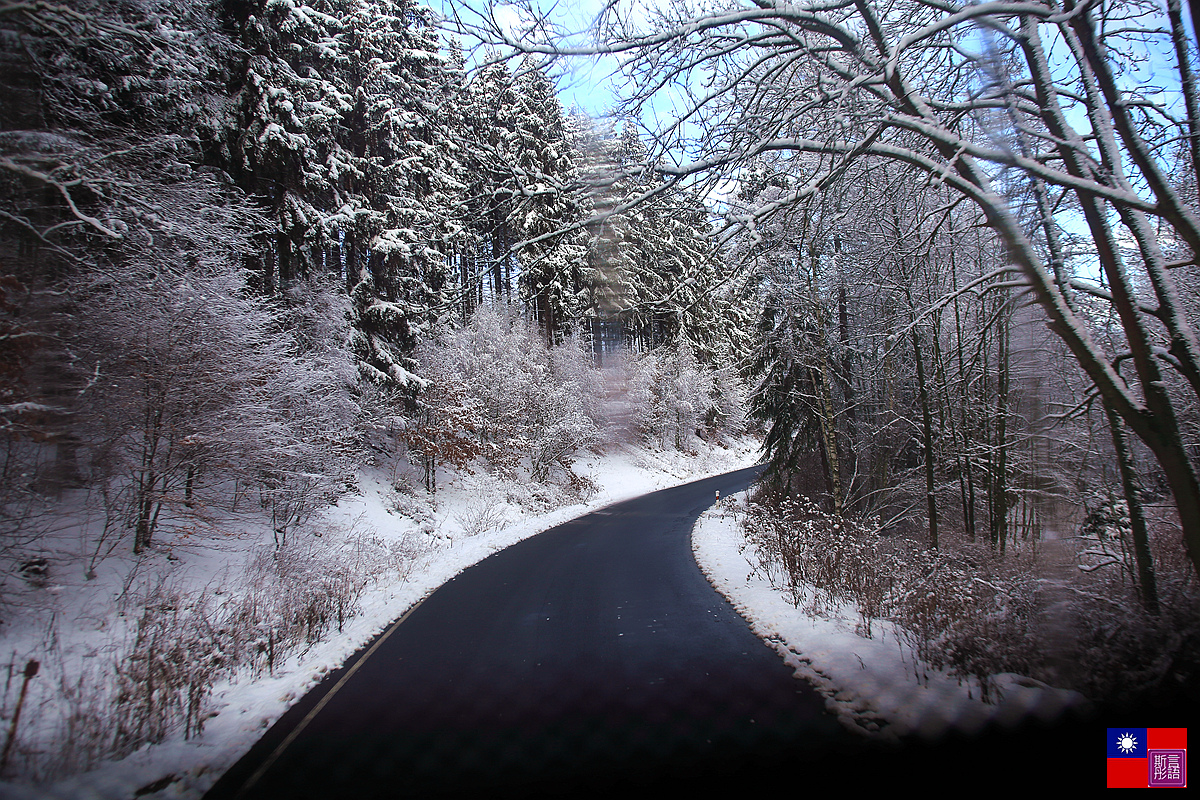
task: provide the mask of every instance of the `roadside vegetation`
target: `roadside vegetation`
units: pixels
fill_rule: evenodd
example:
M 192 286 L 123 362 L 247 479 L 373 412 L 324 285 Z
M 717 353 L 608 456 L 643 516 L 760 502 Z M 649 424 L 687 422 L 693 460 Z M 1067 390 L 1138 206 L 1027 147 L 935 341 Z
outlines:
M 725 500 L 744 530 L 747 544 L 746 559 L 802 613 L 824 616 L 842 611 L 847 603 L 859 616 L 854 630 L 864 638 L 878 637 L 880 621 L 894 623 L 893 629 L 922 670 L 943 670 L 978 687 L 984 702 L 1004 701 L 994 682 L 1001 673 L 1023 676 L 1058 689 L 1074 690 L 1091 703 L 1093 712 L 1138 711 L 1149 714 L 1177 713 L 1181 703 L 1192 703 L 1199 661 L 1200 622 L 1187 563 L 1172 551 L 1172 526 L 1158 519 L 1151 527 L 1163 601 L 1157 614 L 1148 613 L 1137 597 L 1127 517 L 1109 517 L 1100 531 L 1085 522 L 1082 536 L 1050 540 L 1018 539 L 1003 558 L 986 543 L 948 533 L 938 551 L 880 526 L 878 519 L 854 519 L 831 514 L 812 501 L 775 497 L 760 491 L 749 504 Z M 1123 559 L 1125 568 L 1093 569 L 1098 559 Z

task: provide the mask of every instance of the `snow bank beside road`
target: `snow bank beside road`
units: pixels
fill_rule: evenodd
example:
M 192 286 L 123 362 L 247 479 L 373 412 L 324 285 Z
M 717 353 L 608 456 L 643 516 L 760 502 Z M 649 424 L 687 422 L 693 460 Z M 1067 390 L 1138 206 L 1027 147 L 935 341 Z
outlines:
M 596 508 L 654 490 L 756 464 L 759 443 L 747 437 L 726 448 L 710 447 L 691 454 L 614 445 L 601 454 L 585 452 L 576 459 L 572 470 L 596 486 L 587 500 L 540 513 L 527 512 L 535 487 L 505 480 L 483 471 L 446 473 L 435 498 L 412 507 L 412 496 L 396 493 L 385 475 L 369 472 L 360 476 L 360 490 L 326 511 L 320 527 L 329 537 L 367 537 L 385 545 L 416 545 L 414 560 L 406 571 L 382 577 L 368 586 L 359 600 L 359 613 L 345 622 L 342 631 L 282 659 L 271 672 L 256 678 L 242 673 L 213 687 L 211 715 L 200 735 L 185 741 L 182 730 L 119 761 L 108 761 L 89 771 L 33 787 L 0 783 L 0 796 L 27 800 L 47 798 L 199 798 L 296 700 L 422 598 L 466 568 L 501 549 Z M 240 536 L 219 554 L 179 548 L 158 567 L 170 570 L 171 578 L 197 588 L 222 584 L 234 559 L 231 549 L 244 548 L 247 557 L 271 540 L 269 529 Z M 88 633 L 75 634 L 63 627 L 64 646 L 70 651 L 74 638 L 82 644 Z
M 692 542 L 698 564 L 718 591 L 730 601 L 758 635 L 774 647 L 799 676 L 808 679 L 826 696 L 828 708 L 849 727 L 866 735 L 890 738 L 912 735 L 936 739 L 953 730 L 974 734 L 990 722 L 1011 726 L 1032 716 L 1049 721 L 1059 716 L 1067 707 L 1084 701 L 1077 693 L 1049 687 L 1027 678 L 1010 674 L 996 676 L 1001 702 L 984 703 L 978 686 L 922 664 L 902 641 L 891 622 L 872 620 L 870 639 L 855 632 L 861 617 L 853 607 L 824 605 L 819 614 L 796 608 L 756 570 L 746 556 L 747 546 L 735 508 L 742 495 L 706 512 L 695 525 Z

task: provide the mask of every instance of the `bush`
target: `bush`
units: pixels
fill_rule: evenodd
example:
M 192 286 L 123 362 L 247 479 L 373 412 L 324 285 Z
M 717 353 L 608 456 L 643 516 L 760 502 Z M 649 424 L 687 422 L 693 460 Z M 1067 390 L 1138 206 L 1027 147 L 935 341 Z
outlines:
M 480 308 L 468 324 L 419 347 L 416 356 L 431 384 L 418 398 L 419 411 L 409 419 L 405 440 L 425 474 L 426 487 L 434 490 L 434 473 L 440 463 L 464 468 L 479 457 L 491 468 L 510 474 L 525 469 L 534 482 L 544 482 L 561 473 L 568 482 L 572 454 L 599 441 L 596 376 L 582 347 L 574 338 L 554 347 L 548 347 L 535 325 L 509 309 Z
M 759 555 L 759 565 L 768 576 L 775 576 L 771 583 L 785 590 L 796 608 L 812 592 L 814 602 L 854 603 L 860 610 L 862 632 L 871 636 L 871 620 L 881 616 L 893 588 L 895 579 L 887 552 L 892 549 L 871 521 L 858 521 L 828 513 L 810 499 L 784 497 L 777 500 L 772 511 L 759 504 L 751 506 L 752 512 L 746 519 L 747 537 Z
M 120 757 L 182 731 L 186 739 L 200 734 L 211 712 L 209 702 L 215 682 L 248 673 L 254 676 L 275 671 L 291 655 L 302 653 L 357 614 L 363 590 L 383 573 L 406 573 L 421 552 L 409 539 L 386 541 L 373 534 L 359 533 L 346 538 L 294 537 L 287 545 L 263 547 L 250 561 L 240 584 L 199 589 L 162 579 L 144 581 L 123 594 L 119 608 L 132 619 L 124 636 L 109 645 L 107 659 L 86 659 L 78 666 L 54 646 L 35 656 L 43 665 L 25 709 L 41 708 L 41 719 L 32 714 L 23 718 L 9 771 L 34 779 L 48 779 L 87 769 L 101 760 Z M 10 716 L 18 680 L 10 678 L 0 699 L 0 716 Z M 25 662 L 14 655 L 9 674 Z
M 678 342 L 643 354 L 630 364 L 629 395 L 638 429 L 646 441 L 668 449 L 691 450 L 694 435 L 712 439 L 739 433 L 744 430 L 743 388 L 735 370 L 729 367 L 710 369 L 698 363 L 691 343 L 681 338 Z
M 985 546 L 951 542 L 936 552 L 901 536 L 882 536 L 873 523 L 836 517 L 808 499 L 785 498 L 751 504 L 743 525 L 760 570 L 797 608 L 807 599 L 809 612 L 820 613 L 824 603 L 853 603 L 859 615 L 859 634 L 870 637 L 873 619 L 894 622 L 898 634 L 923 665 L 978 682 L 984 700 L 997 700 L 994 677 L 1002 673 L 1016 673 L 1080 692 L 1095 702 L 1124 707 L 1168 707 L 1179 700 L 1200 703 L 1200 595 L 1186 560 L 1178 553 L 1177 532 L 1166 525 L 1155 540 L 1162 609 L 1158 615 L 1148 614 L 1139 602 L 1133 582 L 1123 569 L 1101 569 L 1095 562 L 1097 542 L 1119 539 L 1120 507 L 1100 503 L 1085 521 L 1079 556 L 1087 562 L 1068 576 L 1046 577 L 1047 570 L 1036 560 L 1000 557 Z M 1123 558 L 1111 558 L 1109 564 L 1123 564 Z

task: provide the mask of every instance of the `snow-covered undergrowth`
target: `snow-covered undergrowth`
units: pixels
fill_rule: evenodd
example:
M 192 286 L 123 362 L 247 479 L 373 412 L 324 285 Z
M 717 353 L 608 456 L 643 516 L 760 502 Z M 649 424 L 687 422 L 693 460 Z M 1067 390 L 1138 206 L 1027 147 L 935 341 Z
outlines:
M 769 509 L 745 495 L 726 499 L 700 519 L 692 537 L 697 559 L 712 582 L 787 661 L 825 693 L 829 707 L 856 730 L 883 737 L 914 735 L 938 738 L 951 730 L 972 733 L 991 721 L 1006 726 L 1032 717 L 1051 722 L 1070 712 L 1105 714 L 1133 709 L 1171 711 L 1194 699 L 1196 652 L 1200 621 L 1195 587 L 1188 564 L 1167 557 L 1175 533 L 1169 525 L 1157 526 L 1151 541 L 1157 555 L 1160 609 L 1152 614 L 1139 605 L 1130 577 L 1116 569 L 1096 570 L 1085 564 L 1097 545 L 1089 538 L 1012 541 L 1006 556 L 997 555 L 985 544 L 948 539 L 936 553 L 900 535 L 884 536 L 871 523 L 836 517 L 808 501 L 785 498 Z
M 362 471 L 357 490 L 313 517 L 304 531 L 280 549 L 264 517 L 215 515 L 207 524 L 227 526 L 229 534 L 219 539 L 178 531 L 141 557 L 113 555 L 99 563 L 91 581 L 81 571 L 56 571 L 25 595 L 25 612 L 5 625 L 4 719 L 11 721 L 23 681 L 21 673 L 30 657 L 40 660 L 39 673 L 30 680 L 11 761 L 25 762 L 27 778 L 0 786 L 0 794 L 17 797 L 126 798 L 149 786 L 146 797 L 198 797 L 299 697 L 409 607 L 464 568 L 509 545 L 594 508 L 651 490 L 755 463 L 759 442 L 745 437 L 715 446 L 693 439 L 690 453 L 620 443 L 578 454 L 571 468 L 583 490 L 550 487 L 480 469 L 441 471 L 437 494 L 396 490 L 406 477 L 381 468 Z
M 971 734 L 990 722 L 1013 724 L 1032 715 L 1048 720 L 1087 701 L 1076 692 L 1056 688 L 1015 673 L 955 674 L 960 665 L 948 663 L 913 626 L 921 600 L 963 604 L 971 599 L 941 584 L 897 600 L 897 559 L 862 543 L 860 530 L 835 530 L 826 526 L 819 533 L 824 545 L 802 553 L 807 542 L 795 539 L 791 553 L 770 552 L 760 519 L 756 524 L 745 495 L 727 498 L 700 518 L 693 533 L 693 547 L 699 564 L 714 585 L 741 613 L 759 636 L 771 644 L 798 673 L 826 695 L 828 708 L 854 730 L 881 737 L 915 735 L 938 738 L 952 729 Z M 925 608 L 930 615 L 950 613 L 947 609 Z M 983 637 L 979 646 L 1002 646 Z
M 321 286 L 299 287 L 278 305 L 240 296 L 236 284 L 197 274 L 145 283 L 114 273 L 81 286 L 61 337 L 78 343 L 74 358 L 95 366 L 90 377 L 61 391 L 53 414 L 22 404 L 4 406 L 0 494 L 0 777 L 14 781 L 0 790 L 66 797 L 195 796 L 213 782 L 304 690 L 432 589 L 486 555 L 593 507 L 673 482 L 747 465 L 755 459 L 758 443 L 743 438 L 736 380 L 696 363 L 687 344 L 632 355 L 598 369 L 589 350 L 572 338 L 550 347 L 542 330 L 515 307 L 479 308 L 473 318 L 433 330 L 405 361 L 424 378 L 394 362 L 393 376 L 412 378 L 407 392 L 374 384 L 355 373 L 347 301 Z

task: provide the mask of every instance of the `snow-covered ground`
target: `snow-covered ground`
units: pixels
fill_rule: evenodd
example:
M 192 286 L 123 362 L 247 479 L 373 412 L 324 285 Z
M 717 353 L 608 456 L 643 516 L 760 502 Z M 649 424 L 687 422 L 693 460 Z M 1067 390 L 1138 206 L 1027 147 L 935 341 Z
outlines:
M 757 456 L 757 442 L 745 438 L 732 447 L 706 449 L 691 455 L 618 444 L 578 458 L 573 470 L 597 487 L 587 500 L 531 514 L 538 488 L 499 478 L 484 471 L 444 473 L 435 498 L 395 492 L 395 477 L 378 471 L 360 474 L 359 493 L 344 496 L 315 527 L 331 533 L 419 544 L 408 568 L 372 581 L 359 601 L 359 612 L 337 633 L 280 661 L 270 673 L 253 676 L 243 672 L 214 686 L 210 717 L 200 735 L 187 740 L 179 730 L 164 741 L 82 773 L 34 786 L 0 783 L 0 798 L 199 798 L 293 702 L 411 606 L 465 568 L 514 543 L 601 506 L 650 491 L 753 464 Z M 704 514 L 692 534 L 697 561 L 714 585 L 798 673 L 826 694 L 828 707 L 852 730 L 883 738 L 915 734 L 937 739 L 952 727 L 970 733 L 989 721 L 1014 723 L 1031 715 L 1052 718 L 1083 698 L 1014 674 L 997 677 L 1001 702 L 984 703 L 978 687 L 918 663 L 889 622 L 873 621 L 870 639 L 860 634 L 860 616 L 850 607 L 796 608 L 752 567 L 738 520 L 744 496 L 739 494 Z M 169 570 L 177 581 L 195 587 L 216 585 L 227 579 L 230 566 L 271 545 L 270 530 L 249 530 L 219 548 L 179 546 L 159 549 L 157 569 Z M 46 587 L 51 596 L 75 599 L 58 607 L 64 619 L 75 616 L 76 624 L 60 624 L 55 632 L 66 655 L 84 653 L 104 639 L 104 624 L 88 624 L 88 611 L 106 591 L 110 596 L 133 560 L 113 557 L 101 564 L 96 580 Z M 5 644 L 17 654 L 30 644 L 9 627 Z M 30 625 L 23 638 L 45 635 Z
M 745 496 L 738 494 L 703 514 L 693 532 L 693 547 L 697 561 L 715 588 L 735 606 L 759 636 L 773 646 L 798 675 L 811 681 L 826 697 L 827 707 L 850 729 L 885 739 L 914 735 L 935 740 L 954 729 L 970 735 L 989 722 L 1008 726 L 1033 716 L 1049 721 L 1057 718 L 1067 707 L 1086 702 L 1080 694 L 1050 687 L 1026 677 L 1010 674 L 995 676 L 1000 698 L 999 702 L 983 702 L 978 684 L 957 678 L 918 662 L 888 621 L 872 620 L 870 639 L 859 634 L 860 616 L 853 607 L 823 604 L 818 614 L 803 607 L 797 609 L 753 567 L 738 518 Z
M 244 673 L 214 686 L 210 716 L 201 734 L 186 741 L 181 730 L 118 761 L 33 787 L 0 782 L 0 798 L 199 798 L 262 734 L 291 704 L 412 605 L 470 565 L 507 546 L 601 506 L 647 492 L 756 463 L 759 442 L 747 437 L 726 448 L 710 447 L 692 455 L 623 445 L 608 446 L 603 454 L 585 453 L 575 461 L 574 470 L 597 488 L 585 501 L 530 515 L 527 509 L 538 504 L 537 486 L 525 486 L 481 471 L 444 473 L 435 498 L 394 491 L 395 477 L 377 471 L 361 474 L 359 492 L 342 498 L 314 527 L 330 536 L 369 536 L 385 542 L 405 543 L 416 560 L 406 569 L 373 581 L 359 600 L 360 613 L 345 623 L 342 631 L 284 659 L 268 674 L 254 678 Z M 65 662 L 93 657 L 112 645 L 112 628 L 96 615 L 114 610 L 113 598 L 137 561 L 114 555 L 100 564 L 95 580 L 75 579 L 64 573 L 45 589 L 48 601 L 57 604 L 55 633 Z M 159 570 L 179 587 L 214 587 L 228 580 L 230 570 L 271 544 L 270 528 L 252 526 L 218 544 L 188 545 L 186 533 L 160 545 L 141 568 L 143 575 Z M 17 625 L 5 627 L 5 646 L 15 654 L 29 651 L 46 632 L 41 624 Z M 37 725 L 36 704 L 26 709 L 25 724 Z M 47 671 L 33 681 L 46 680 Z

